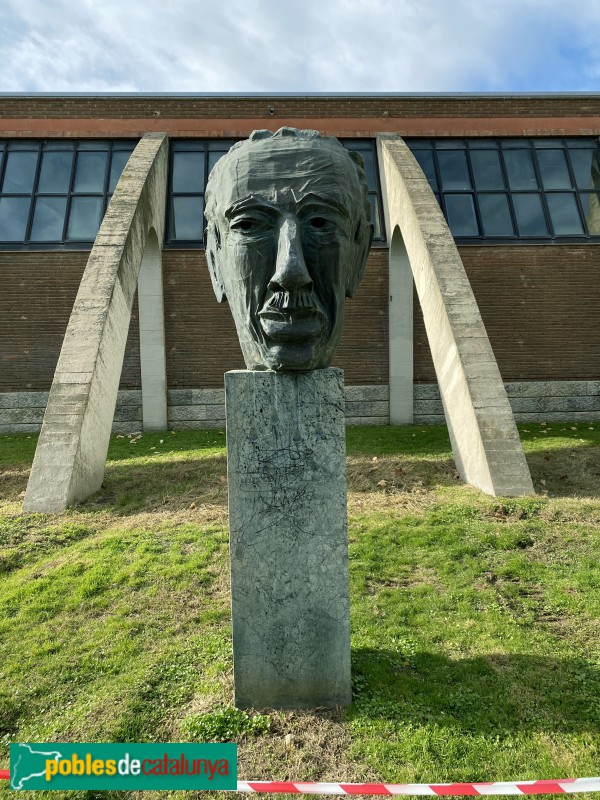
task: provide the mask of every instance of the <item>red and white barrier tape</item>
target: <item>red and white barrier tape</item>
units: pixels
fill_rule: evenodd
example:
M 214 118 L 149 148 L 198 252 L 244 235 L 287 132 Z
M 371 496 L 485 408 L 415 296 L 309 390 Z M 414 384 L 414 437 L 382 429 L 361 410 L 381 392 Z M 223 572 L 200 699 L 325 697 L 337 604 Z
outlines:
M 256 793 L 292 793 L 315 794 L 358 795 L 468 796 L 481 795 L 516 795 L 564 793 L 600 792 L 600 777 L 587 778 L 509 782 L 454 783 L 444 784 L 323 783 L 246 781 L 237 781 L 237 791 Z M 0 780 L 9 780 L 10 775 L 8 770 L 0 770 Z
M 277 782 L 237 781 L 237 792 L 260 792 L 351 795 L 416 795 L 439 796 L 509 795 L 594 792 L 600 791 L 600 776 L 590 778 L 505 782 L 492 782 L 437 784 L 327 783 Z

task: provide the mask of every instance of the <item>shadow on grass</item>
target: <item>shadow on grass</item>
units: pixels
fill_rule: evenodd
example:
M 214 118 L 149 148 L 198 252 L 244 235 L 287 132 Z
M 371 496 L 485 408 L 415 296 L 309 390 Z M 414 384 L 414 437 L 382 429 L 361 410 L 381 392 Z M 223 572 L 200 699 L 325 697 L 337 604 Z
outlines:
M 112 437 L 102 490 L 81 505 L 82 510 L 107 509 L 122 513 L 136 513 L 143 509 L 152 510 L 162 505 L 193 503 L 226 503 L 226 469 L 225 438 L 222 431 L 190 431 L 173 433 L 163 432 L 146 434 L 134 445 L 125 437 Z M 426 489 L 460 484 L 450 450 L 445 427 L 406 427 L 352 428 L 347 430 L 348 452 L 348 487 L 350 491 L 409 491 L 420 485 Z M 551 438 L 538 449 L 527 448 L 527 458 L 536 491 L 554 497 L 600 497 L 600 445 L 588 440 L 569 441 L 558 431 L 564 440 L 551 446 Z M 0 500 L 16 501 L 25 488 L 37 437 L 13 436 L 2 439 L 0 482 Z M 597 438 L 597 431 L 586 434 Z
M 531 655 L 492 655 L 466 659 L 452 660 L 436 653 L 424 652 L 409 654 L 384 649 L 360 648 L 353 651 L 353 667 L 354 701 L 350 711 L 351 718 L 388 719 L 402 724 L 419 726 L 433 723 L 475 734 L 506 734 L 524 730 L 563 733 L 600 732 L 600 670 L 581 659 L 539 657 Z
M 527 461 L 536 491 L 544 493 L 551 497 L 564 498 L 575 497 L 600 498 L 600 447 L 589 444 L 581 444 L 561 449 L 550 449 L 527 454 Z
M 79 506 L 82 510 L 107 509 L 120 514 L 137 513 L 142 510 L 149 511 L 177 507 L 184 508 L 194 503 L 227 504 L 226 458 L 224 453 L 179 461 L 154 461 L 126 462 L 112 461 L 107 464 L 102 489 Z

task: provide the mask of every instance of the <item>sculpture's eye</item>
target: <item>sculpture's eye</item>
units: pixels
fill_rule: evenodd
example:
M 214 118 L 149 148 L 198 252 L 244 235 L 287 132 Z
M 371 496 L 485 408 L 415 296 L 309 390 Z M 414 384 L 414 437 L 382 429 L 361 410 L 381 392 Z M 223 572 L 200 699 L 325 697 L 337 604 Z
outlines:
M 312 217 L 310 223 L 313 228 L 320 229 L 324 228 L 328 223 L 326 219 L 322 217 Z
M 243 236 L 250 236 L 259 235 L 265 233 L 270 229 L 269 220 L 260 216 L 241 216 L 240 218 L 234 219 L 230 226 L 231 231 Z
M 254 230 L 256 226 L 256 224 L 254 220 L 250 218 L 241 218 L 236 221 L 231 225 L 231 229 L 240 232 L 244 233 L 248 233 Z

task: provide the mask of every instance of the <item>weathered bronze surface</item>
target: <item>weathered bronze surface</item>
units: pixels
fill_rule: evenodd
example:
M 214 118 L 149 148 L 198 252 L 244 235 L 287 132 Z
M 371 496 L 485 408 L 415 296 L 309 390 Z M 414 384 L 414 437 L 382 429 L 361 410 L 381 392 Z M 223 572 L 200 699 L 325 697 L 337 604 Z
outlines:
M 317 131 L 283 128 L 276 132 L 255 131 L 248 140 L 235 145 L 214 167 L 206 188 L 207 256 L 214 289 L 219 302 L 228 298 L 247 368 L 283 371 L 310 370 L 329 366 L 341 335 L 345 298 L 353 296 L 363 273 L 373 233 L 366 183 L 361 156 L 347 151 L 335 138 L 321 137 Z

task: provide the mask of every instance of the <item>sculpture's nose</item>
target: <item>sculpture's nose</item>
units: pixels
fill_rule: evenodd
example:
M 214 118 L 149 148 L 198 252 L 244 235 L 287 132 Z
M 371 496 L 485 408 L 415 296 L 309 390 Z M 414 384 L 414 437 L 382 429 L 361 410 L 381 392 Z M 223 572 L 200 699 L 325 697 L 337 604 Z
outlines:
M 292 219 L 285 219 L 280 228 L 275 272 L 269 282 L 268 287 L 273 292 L 285 291 L 289 292 L 303 288 L 312 289 L 312 282 L 303 255 L 299 227 L 296 221 Z

